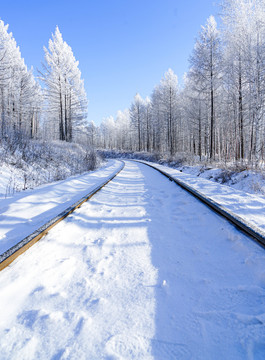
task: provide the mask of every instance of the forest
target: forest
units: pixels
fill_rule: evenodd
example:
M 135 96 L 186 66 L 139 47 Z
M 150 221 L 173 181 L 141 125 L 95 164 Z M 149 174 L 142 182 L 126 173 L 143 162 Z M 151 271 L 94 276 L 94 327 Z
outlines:
M 48 44 L 48 48 L 44 47 L 44 59 L 41 70 L 38 70 L 38 77 L 34 76 L 33 69 L 28 69 L 14 38 L 7 25 L 1 20 L 0 25 L 0 159 L 1 169 L 0 196 L 8 197 L 15 192 L 32 188 L 42 184 L 67 178 L 72 175 L 79 174 L 97 167 L 100 160 L 92 148 L 87 146 L 87 98 L 78 62 L 75 58 L 71 48 L 63 39 L 62 35 L 57 27 Z
M 4 18 L 0 23 L 0 360 L 175 360 L 265 360 L 265 49 L 265 0 L 221 0 L 215 16 L 211 15 L 214 0 L 120 0 L 32 1 L 1 1 L 0 15 L 10 19 L 10 29 Z M 20 50 L 11 29 L 26 47 Z M 26 61 L 33 61 L 34 69 L 27 66 Z M 186 74 L 177 74 L 183 66 Z
M 38 80 L 33 76 L 33 69 L 29 70 L 25 64 L 20 51 L 12 34 L 8 32 L 8 27 L 1 19 L 0 24 L 0 107 L 1 115 L 0 132 L 2 141 L 12 138 L 18 138 L 60 140 L 69 142 L 82 140 L 84 127 L 86 123 L 87 101 L 84 85 L 78 65 L 71 48 L 63 39 L 58 27 L 56 27 L 55 32 L 49 42 L 48 49 L 44 47 L 44 56 L 43 69 L 39 71 Z
M 170 159 L 177 154 L 188 155 L 207 162 L 217 161 L 236 163 L 257 168 L 263 165 L 265 154 L 264 140 L 265 128 L 264 107 L 265 91 L 265 0 L 225 0 L 220 7 L 222 24 L 219 30 L 214 16 L 210 16 L 199 33 L 189 60 L 190 66 L 188 71 L 184 76 L 184 85 L 179 87 L 177 75 L 170 69 L 166 72 L 149 97 L 143 99 L 137 92 L 128 110 L 119 111 L 116 118 L 111 117 L 104 119 L 100 127 L 90 124 L 91 141 L 98 147 L 128 151 L 145 151 L 166 154 Z
M 265 121 L 264 112 L 265 88 L 265 0 L 224 0 L 220 6 L 220 28 L 213 16 L 209 17 L 199 33 L 189 59 L 189 69 L 180 85 L 176 74 L 169 68 L 149 96 L 143 99 L 138 92 L 127 109 L 118 111 L 116 118 L 110 117 L 103 119 L 100 125 L 87 121 L 87 98 L 78 65 L 71 48 L 63 39 L 58 27 L 49 42 L 48 48 L 44 47 L 44 63 L 36 79 L 33 74 L 33 69 L 27 68 L 12 33 L 8 33 L 8 26 L 0 20 L 0 143 L 11 142 L 16 139 L 58 140 L 68 142 L 74 142 L 98 149 L 114 149 L 124 152 L 133 151 L 159 154 L 169 158 L 187 155 L 204 162 L 221 161 L 227 163 L 238 163 L 257 168 L 262 167 L 265 159 Z

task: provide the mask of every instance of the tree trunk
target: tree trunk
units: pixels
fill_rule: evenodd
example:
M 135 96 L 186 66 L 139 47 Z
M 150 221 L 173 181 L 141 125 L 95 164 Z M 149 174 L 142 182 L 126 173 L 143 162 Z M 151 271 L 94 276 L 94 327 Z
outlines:
M 244 157 L 244 143 L 243 124 L 243 105 L 242 86 L 242 76 L 241 71 L 242 73 L 241 66 L 241 57 L 239 57 L 239 92 L 238 96 L 239 108 L 239 156 L 242 161 Z

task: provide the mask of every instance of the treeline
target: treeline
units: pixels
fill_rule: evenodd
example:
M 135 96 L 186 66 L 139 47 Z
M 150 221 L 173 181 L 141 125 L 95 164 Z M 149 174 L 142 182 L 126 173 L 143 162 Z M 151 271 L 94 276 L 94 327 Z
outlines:
M 201 29 L 190 58 L 190 68 L 184 79 L 184 86 L 179 88 L 177 77 L 170 68 L 148 98 L 144 99 L 137 93 L 129 109 L 118 112 L 116 119 L 106 118 L 98 128 L 91 122 L 89 128 L 91 142 L 101 148 L 166 153 L 172 156 L 178 153 L 184 153 L 194 155 L 201 159 L 246 162 L 257 165 L 264 161 L 265 155 L 265 119 L 264 115 L 265 83 L 265 0 L 224 0 L 221 6 L 221 17 L 222 21 L 221 30 L 218 29 L 214 17 L 210 16 L 205 25 Z
M 86 115 L 87 109 L 87 100 L 84 85 L 78 65 L 71 48 L 63 39 L 58 27 L 49 42 L 48 48 L 44 48 L 45 59 L 37 80 L 34 77 L 32 69 L 28 69 L 12 34 L 8 32 L 8 26 L 0 19 L 0 142 L 16 138 L 39 138 L 53 140 L 58 139 L 70 142 L 74 140 L 86 141 L 87 133 Z

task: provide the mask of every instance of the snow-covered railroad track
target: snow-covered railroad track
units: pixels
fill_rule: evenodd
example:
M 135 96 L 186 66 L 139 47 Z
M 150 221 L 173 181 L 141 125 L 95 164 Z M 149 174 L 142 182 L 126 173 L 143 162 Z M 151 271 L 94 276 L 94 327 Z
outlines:
M 99 191 L 117 176 L 121 172 L 125 165 L 123 161 L 121 161 L 122 165 L 119 170 L 109 178 L 98 185 L 86 195 L 72 205 L 50 220 L 38 229 L 2 254 L 0 254 L 0 271 L 2 270 L 12 263 L 15 259 L 26 251 L 37 242 L 44 236 L 56 225 L 68 216 L 77 209 L 84 203 L 90 199 Z
M 189 193 L 191 194 L 217 213 L 226 219 L 240 230 L 249 236 L 265 248 L 265 232 L 239 216 L 233 213 L 223 206 L 212 199 L 203 194 L 199 191 L 194 188 L 183 181 L 175 178 L 165 171 L 149 163 L 139 160 L 133 160 L 142 163 L 154 169 L 159 172 L 170 180 L 174 182 Z
M 44 241 L 39 242 L 0 274 L 0 306 L 2 310 L 0 320 L 0 359 L 19 360 L 30 359 L 133 360 L 153 360 L 264 359 L 265 351 L 265 251 L 226 221 L 189 194 L 149 167 L 138 163 L 126 162 L 125 168 L 119 175 L 92 198 L 49 232 Z

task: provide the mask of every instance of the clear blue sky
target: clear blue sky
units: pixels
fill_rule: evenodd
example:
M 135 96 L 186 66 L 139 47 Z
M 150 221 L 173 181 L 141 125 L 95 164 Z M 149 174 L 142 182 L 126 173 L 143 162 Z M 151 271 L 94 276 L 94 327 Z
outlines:
M 99 124 L 103 118 L 111 115 L 115 116 L 119 109 L 123 110 L 130 105 L 137 91 L 144 97 L 151 94 L 152 90 L 169 67 L 177 74 L 180 80 L 188 68 L 188 60 L 194 45 L 194 41 L 201 27 L 209 16 L 218 14 L 219 8 L 214 4 L 214 0 L 80 0 L 13 0 L 11 1 L 1 1 L 0 17 L 5 23 L 10 25 L 9 30 L 12 31 L 28 67 L 40 68 L 43 60 L 43 46 L 48 44 L 48 40 L 58 24 L 65 41 L 72 47 L 75 57 L 80 63 L 80 68 L 89 100 L 88 111 L 88 120 L 92 120 Z

